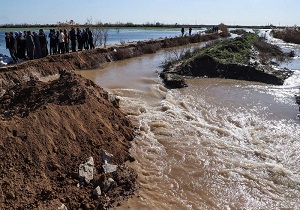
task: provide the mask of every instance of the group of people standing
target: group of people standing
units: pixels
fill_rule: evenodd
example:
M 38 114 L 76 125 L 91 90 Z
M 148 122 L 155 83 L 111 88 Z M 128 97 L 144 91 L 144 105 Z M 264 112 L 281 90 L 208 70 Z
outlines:
M 50 54 L 58 54 L 69 53 L 70 51 L 70 42 L 71 44 L 71 51 L 76 53 L 77 49 L 82 52 L 83 48 L 87 50 L 89 49 L 93 49 L 95 48 L 94 44 L 93 35 L 92 31 L 88 28 L 80 30 L 78 27 L 76 30 L 72 27 L 69 33 L 66 29 L 61 29 L 58 31 L 53 30 L 55 29 L 50 29 L 49 37 L 50 41 Z
M 29 31 L 19 32 L 14 32 L 5 33 L 6 48 L 8 49 L 12 58 L 15 63 L 17 63 L 21 60 L 28 59 L 36 59 L 44 57 L 48 55 L 68 53 L 69 51 L 69 43 L 71 43 L 71 48 L 72 52 L 76 52 L 78 48 L 81 52 L 84 49 L 95 49 L 93 38 L 93 32 L 88 28 L 81 30 L 78 27 L 77 29 L 71 28 L 70 33 L 65 29 L 61 29 L 57 31 L 54 29 L 50 29 L 49 37 L 50 45 L 50 51 L 48 51 L 48 47 L 47 36 L 42 28 L 38 33 Z
M 185 30 L 182 26 L 181 31 L 182 36 L 184 36 L 184 34 Z M 190 26 L 189 31 L 189 36 L 191 36 L 192 32 L 192 28 Z
M 19 62 L 20 59 L 32 59 L 44 57 L 48 55 L 47 48 L 47 44 L 46 35 L 43 30 L 44 29 L 40 29 L 38 34 L 37 32 L 32 32 L 30 31 L 18 32 L 12 33 L 14 32 L 5 33 L 6 47 L 9 51 L 12 58 L 15 63 Z

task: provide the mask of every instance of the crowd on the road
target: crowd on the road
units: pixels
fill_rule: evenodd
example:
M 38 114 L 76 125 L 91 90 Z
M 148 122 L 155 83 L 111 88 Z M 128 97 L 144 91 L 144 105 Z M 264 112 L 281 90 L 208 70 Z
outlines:
M 50 33 L 48 34 L 49 42 L 49 50 L 48 45 L 47 36 L 42 28 L 37 32 L 26 31 L 14 32 L 5 33 L 6 49 L 8 49 L 12 58 L 15 63 L 17 63 L 21 60 L 28 59 L 36 59 L 44 57 L 48 55 L 61 54 L 72 52 L 81 51 L 84 49 L 86 50 L 95 48 L 94 44 L 93 35 L 92 31 L 88 28 L 82 30 L 78 28 L 77 29 L 71 28 L 71 30 L 61 29 L 56 31 L 55 29 L 50 29 Z

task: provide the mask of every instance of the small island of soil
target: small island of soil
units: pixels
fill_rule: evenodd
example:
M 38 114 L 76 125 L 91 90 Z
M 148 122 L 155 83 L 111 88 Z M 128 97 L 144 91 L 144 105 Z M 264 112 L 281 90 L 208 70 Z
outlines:
M 233 39 L 225 39 L 212 42 L 205 47 L 190 54 L 188 56 L 184 55 L 183 58 L 176 61 L 167 62 L 164 66 L 164 70 L 160 75 L 167 87 L 172 88 L 181 88 L 186 86 L 185 79 L 183 78 L 196 77 L 223 78 L 261 82 L 269 84 L 282 85 L 285 79 L 292 75 L 292 70 L 273 68 L 276 63 L 272 60 L 282 61 L 289 58 L 290 54 L 286 54 L 281 51 L 279 47 L 265 42 L 263 38 L 253 33 L 244 32 L 241 36 Z

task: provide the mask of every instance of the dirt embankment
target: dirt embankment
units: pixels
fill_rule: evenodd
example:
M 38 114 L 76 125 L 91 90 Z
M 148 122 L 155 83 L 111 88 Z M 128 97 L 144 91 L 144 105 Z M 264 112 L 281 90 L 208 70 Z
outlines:
M 196 43 L 220 38 L 218 34 L 209 34 L 205 35 L 195 34 L 197 35 L 180 37 L 157 40 L 143 41 L 121 45 L 118 45 L 105 48 L 100 48 L 78 52 L 59 55 L 52 55 L 41 59 L 28 61 L 23 62 L 17 65 L 9 65 L 4 67 L 0 67 L 0 87 L 4 87 L 12 86 L 16 84 L 46 76 L 57 74 L 61 71 L 66 71 L 84 69 L 101 68 L 108 62 L 140 56 L 146 54 L 154 53 L 161 49 L 166 48 L 186 45 L 190 43 Z
M 136 175 L 133 170 L 124 165 L 125 161 L 133 159 L 128 152 L 133 135 L 134 129 L 132 124 L 118 108 L 118 101 L 110 97 L 107 92 L 90 81 L 72 73 L 62 73 L 58 79 L 46 83 L 33 80 L 17 85 L 7 90 L 0 98 L 0 209 L 57 209 L 63 204 L 69 209 L 105 209 L 115 202 L 120 202 L 133 193 L 136 188 Z M 80 164 L 84 164 L 89 157 L 93 157 L 95 163 L 94 168 L 94 177 L 89 183 L 80 181 L 78 172 Z M 113 155 L 111 164 L 117 165 L 117 171 L 110 173 L 104 173 L 103 149 Z M 95 195 L 94 190 L 98 185 L 102 191 L 102 195 Z M 106 183 L 110 177 L 114 180 L 113 184 L 107 188 Z

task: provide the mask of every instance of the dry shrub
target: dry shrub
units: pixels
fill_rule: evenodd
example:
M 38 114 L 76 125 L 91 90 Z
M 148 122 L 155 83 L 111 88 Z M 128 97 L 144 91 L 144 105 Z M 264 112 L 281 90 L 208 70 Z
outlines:
M 218 25 L 218 29 L 222 31 L 221 36 L 225 37 L 229 37 L 230 35 L 230 33 L 227 26 L 224 24 L 222 23 Z
M 201 39 L 200 41 L 204 42 L 217 39 L 219 38 L 219 35 L 217 34 L 205 34 L 207 35 L 203 35 L 202 34 Z
M 189 44 L 189 37 L 185 36 L 181 37 L 178 37 L 177 42 L 178 40 L 178 46 L 185 45 Z
M 194 35 L 189 37 L 189 42 L 192 43 L 196 43 L 201 42 L 202 35 L 198 34 L 196 34 Z
M 144 54 L 149 54 L 156 53 L 158 49 L 159 51 L 160 47 L 157 43 L 142 43 L 138 45 L 138 49 Z
M 282 62 L 288 60 L 290 56 L 282 51 L 279 46 L 268 43 L 267 43 L 263 37 L 259 37 L 254 43 L 255 48 L 260 52 L 260 56 L 263 63 L 266 63 L 270 61 L 275 58 L 278 62 Z
M 275 38 L 278 38 L 284 40 L 286 42 L 291 43 L 300 44 L 300 28 L 298 27 L 294 27 L 292 28 L 286 28 L 282 30 L 272 30 L 271 33 Z

